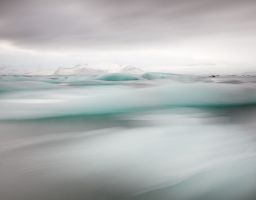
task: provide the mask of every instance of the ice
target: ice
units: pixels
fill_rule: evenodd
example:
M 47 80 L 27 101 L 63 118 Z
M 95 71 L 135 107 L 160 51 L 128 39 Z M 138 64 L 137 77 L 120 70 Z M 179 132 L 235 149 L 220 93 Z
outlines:
M 138 80 L 139 78 L 134 75 L 130 74 L 122 73 L 111 73 L 113 74 L 109 74 L 101 76 L 98 78 L 99 80 L 110 81 L 129 81 Z

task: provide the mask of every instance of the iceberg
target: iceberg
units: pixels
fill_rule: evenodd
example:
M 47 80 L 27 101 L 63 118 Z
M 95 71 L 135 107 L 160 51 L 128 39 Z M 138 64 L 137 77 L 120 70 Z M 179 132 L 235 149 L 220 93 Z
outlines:
M 145 72 L 141 69 L 133 66 L 126 66 L 122 68 L 121 68 L 120 72 L 123 73 L 137 74 L 141 74 Z
M 110 81 L 129 81 L 138 80 L 139 78 L 134 75 L 125 73 L 111 73 L 113 74 L 108 74 L 101 76 L 98 78 L 99 80 Z
M 73 67 L 59 67 L 54 73 L 54 75 L 97 75 L 106 73 L 106 71 L 99 69 L 95 69 L 87 66 L 87 65 L 85 66 L 81 65 L 77 65 Z
M 161 79 L 166 79 L 170 78 L 173 74 L 167 73 L 151 72 L 146 72 L 148 73 L 144 73 L 142 76 L 142 78 L 150 80 Z

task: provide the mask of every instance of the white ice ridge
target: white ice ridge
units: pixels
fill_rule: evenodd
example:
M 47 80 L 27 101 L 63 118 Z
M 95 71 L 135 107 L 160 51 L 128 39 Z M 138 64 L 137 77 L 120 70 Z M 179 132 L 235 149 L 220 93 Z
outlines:
M 144 71 L 139 68 L 131 66 L 114 65 L 110 67 L 106 68 L 100 68 L 87 65 L 77 65 L 73 67 L 59 67 L 54 73 L 54 75 L 98 75 L 110 73 L 124 73 L 139 74 L 144 73 L 142 72 Z

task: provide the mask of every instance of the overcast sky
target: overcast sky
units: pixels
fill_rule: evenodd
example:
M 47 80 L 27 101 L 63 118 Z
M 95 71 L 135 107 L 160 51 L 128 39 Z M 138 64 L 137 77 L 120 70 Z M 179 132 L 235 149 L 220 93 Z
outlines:
M 115 63 L 120 64 L 127 64 L 158 69 L 165 67 L 176 70 L 179 66 L 198 71 L 217 70 L 232 72 L 253 70 L 256 65 L 256 0 L 250 0 L 0 0 L 0 64 L 9 67 L 53 68 L 62 65 L 71 65 L 83 63 L 94 65 Z

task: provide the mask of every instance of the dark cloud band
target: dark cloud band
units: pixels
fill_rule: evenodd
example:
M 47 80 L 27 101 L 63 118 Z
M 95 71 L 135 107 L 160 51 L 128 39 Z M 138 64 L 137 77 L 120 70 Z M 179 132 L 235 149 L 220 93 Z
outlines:
M 31 48 L 80 48 L 100 46 L 127 46 L 136 44 L 165 43 L 171 44 L 173 41 L 182 40 L 190 38 L 224 33 L 231 35 L 235 33 L 243 34 L 244 33 L 253 35 L 256 31 L 256 0 L 150 0 L 73 0 L 0 0 L 0 40 L 8 40 L 20 46 Z

